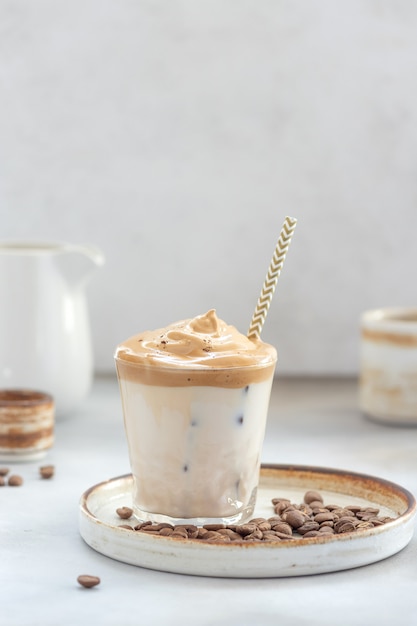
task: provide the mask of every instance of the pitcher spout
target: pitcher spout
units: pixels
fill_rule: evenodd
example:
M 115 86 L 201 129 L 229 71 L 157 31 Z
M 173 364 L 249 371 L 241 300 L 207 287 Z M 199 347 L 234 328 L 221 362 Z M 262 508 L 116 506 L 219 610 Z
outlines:
M 73 287 L 82 287 L 86 284 L 93 272 L 104 264 L 105 260 L 103 253 L 95 246 L 91 245 L 83 245 L 63 244 L 60 248 L 58 253 L 55 258 L 56 265 L 68 284 Z

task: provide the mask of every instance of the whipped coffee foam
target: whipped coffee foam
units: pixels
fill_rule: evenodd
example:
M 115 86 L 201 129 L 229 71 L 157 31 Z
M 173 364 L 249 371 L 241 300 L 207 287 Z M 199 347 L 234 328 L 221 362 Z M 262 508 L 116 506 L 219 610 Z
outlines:
M 130 338 L 117 347 L 115 358 L 121 361 L 127 361 L 139 369 L 123 368 L 123 363 L 119 364 L 121 376 L 134 377 L 136 381 L 140 381 L 150 385 L 208 385 L 232 387 L 240 387 L 252 382 L 261 381 L 270 377 L 270 372 L 275 368 L 276 352 L 274 347 L 259 340 L 250 339 L 217 317 L 216 312 L 212 309 L 203 315 L 171 324 L 165 328 L 141 333 Z M 141 374 L 141 368 L 147 368 Z M 154 376 L 151 372 L 156 367 Z M 160 368 L 168 370 L 163 373 Z

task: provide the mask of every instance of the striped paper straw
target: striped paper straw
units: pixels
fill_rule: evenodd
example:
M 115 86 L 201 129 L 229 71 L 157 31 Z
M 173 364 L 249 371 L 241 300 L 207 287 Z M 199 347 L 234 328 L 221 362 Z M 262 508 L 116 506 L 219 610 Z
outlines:
M 285 219 L 264 283 L 252 319 L 247 335 L 250 339 L 259 339 L 260 335 L 276 286 L 285 258 L 297 221 L 296 219 L 287 216 Z

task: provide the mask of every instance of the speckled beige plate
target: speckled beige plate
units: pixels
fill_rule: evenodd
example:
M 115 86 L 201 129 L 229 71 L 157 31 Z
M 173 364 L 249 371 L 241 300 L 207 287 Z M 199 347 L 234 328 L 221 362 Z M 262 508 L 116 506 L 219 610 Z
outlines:
M 176 573 L 207 576 L 246 578 L 257 578 L 295 576 L 337 571 L 365 565 L 387 558 L 403 549 L 409 542 L 413 534 L 416 503 L 411 493 L 396 484 L 375 477 L 338 470 L 315 467 L 279 465 L 262 465 L 257 506 L 253 517 L 269 517 L 273 515 L 271 499 L 275 497 L 286 497 L 295 502 L 301 502 L 305 491 L 311 489 L 320 490 L 326 504 L 355 505 L 379 507 L 381 514 L 396 518 L 381 526 L 348 534 L 271 543 L 209 544 L 197 541 L 155 536 L 120 528 L 122 522 L 115 512 L 118 507 L 131 505 L 132 476 L 128 475 L 108 480 L 90 488 L 82 496 L 80 504 L 80 533 L 87 544 L 99 552 L 114 559 L 141 567 Z

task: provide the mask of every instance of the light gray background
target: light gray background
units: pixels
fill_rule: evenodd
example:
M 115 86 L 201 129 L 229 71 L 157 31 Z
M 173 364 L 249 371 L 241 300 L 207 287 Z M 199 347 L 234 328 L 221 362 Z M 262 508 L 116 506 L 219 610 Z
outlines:
M 0 0 L 0 239 L 60 240 L 98 245 L 106 256 L 106 265 L 93 277 L 88 290 L 97 371 L 113 371 L 114 345 L 132 334 L 216 308 L 219 316 L 246 332 L 285 215 L 298 217 L 298 224 L 261 337 L 279 347 L 279 373 L 354 374 L 358 366 L 358 319 L 363 309 L 389 305 L 416 305 L 417 217 L 417 3 L 412 0 L 279 0 L 81 0 L 64 3 L 56 0 Z

